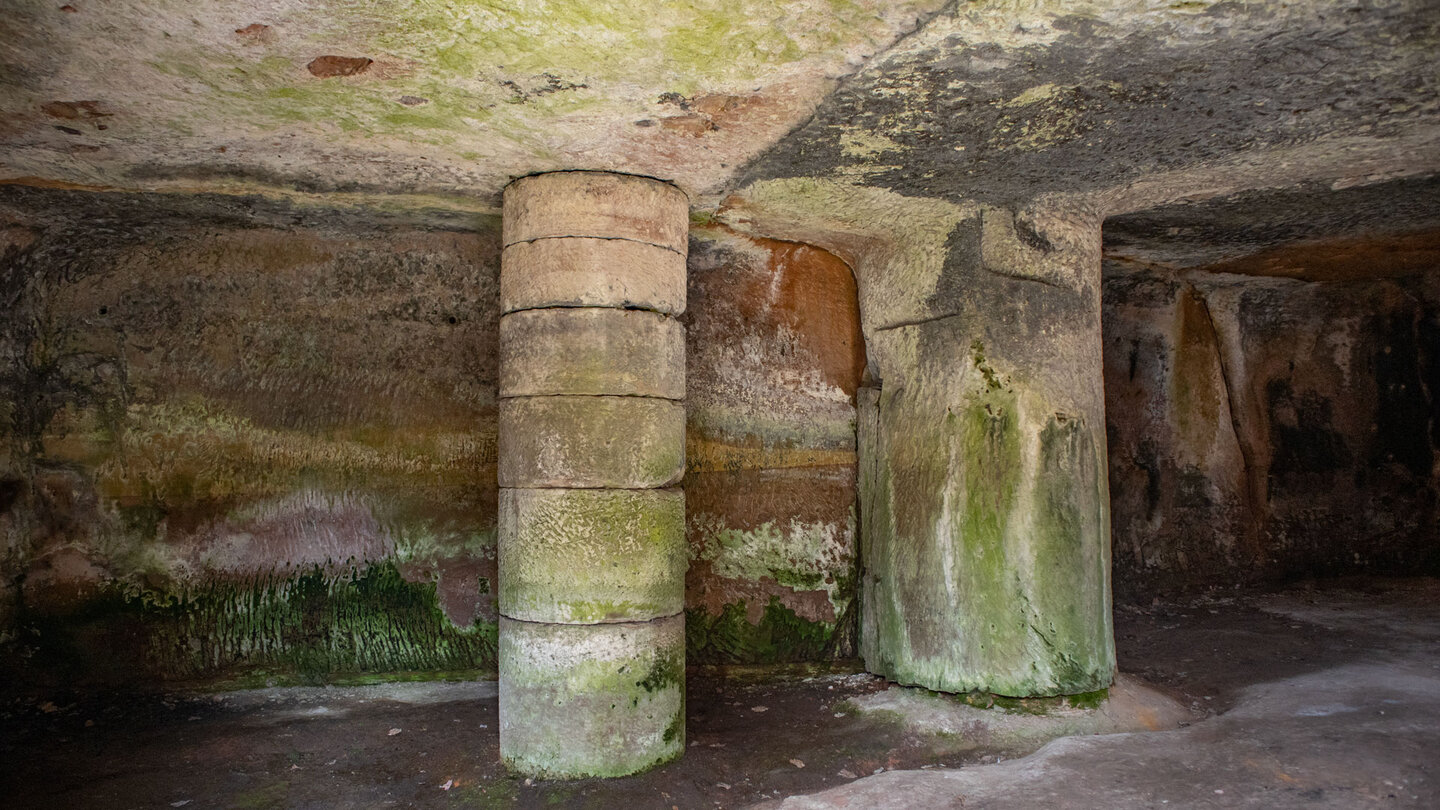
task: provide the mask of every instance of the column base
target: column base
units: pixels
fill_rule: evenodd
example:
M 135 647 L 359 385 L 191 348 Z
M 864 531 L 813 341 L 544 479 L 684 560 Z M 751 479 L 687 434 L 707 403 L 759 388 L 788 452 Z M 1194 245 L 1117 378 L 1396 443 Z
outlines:
M 499 631 L 499 700 L 501 759 L 508 768 L 524 774 L 548 778 L 618 777 L 633 774 L 678 758 L 685 748 L 684 614 L 647 622 L 586 625 L 566 625 L 524 622 L 501 617 Z

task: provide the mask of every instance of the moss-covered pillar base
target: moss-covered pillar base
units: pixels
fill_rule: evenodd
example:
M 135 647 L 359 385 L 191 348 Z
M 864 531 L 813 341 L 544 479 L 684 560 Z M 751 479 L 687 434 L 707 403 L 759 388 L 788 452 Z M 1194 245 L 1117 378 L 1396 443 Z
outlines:
M 499 651 L 500 682 L 499 699 L 502 754 L 506 764 L 533 775 L 551 778 L 610 777 L 631 774 L 680 756 L 684 748 L 684 614 L 649 621 L 587 625 L 524 622 L 501 617 Z
M 929 310 L 869 329 L 869 352 L 883 379 L 878 389 L 861 390 L 858 408 L 863 576 L 861 651 L 868 669 L 899 682 L 952 692 L 983 691 L 1012 696 L 1071 694 L 1108 688 L 1114 673 L 1109 576 L 1109 529 L 1099 294 L 1100 220 L 1080 213 L 1021 222 L 1008 210 L 982 209 L 953 228 Z
M 679 189 L 654 179 L 595 172 L 563 172 L 522 178 L 505 190 L 503 226 L 499 477 L 500 739 L 503 762 L 521 773 L 553 778 L 623 776 L 675 758 L 684 751 L 684 498 L 676 486 L 684 472 L 685 331 L 675 319 L 683 310 L 689 203 Z

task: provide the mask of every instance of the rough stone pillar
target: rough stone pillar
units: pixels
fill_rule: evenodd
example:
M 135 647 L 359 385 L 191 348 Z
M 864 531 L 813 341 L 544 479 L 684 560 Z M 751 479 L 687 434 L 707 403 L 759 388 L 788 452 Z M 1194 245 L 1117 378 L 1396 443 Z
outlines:
M 903 683 L 951 692 L 984 691 L 1013 696 L 1076 694 L 1107 688 L 1114 675 L 1109 576 L 1109 525 L 1100 315 L 1100 219 L 1081 212 L 1054 212 L 1025 221 L 1005 210 L 987 208 L 955 225 L 947 235 L 947 257 L 923 310 L 869 330 L 869 355 L 884 379 L 879 390 L 862 389 L 858 403 L 863 576 L 861 652 L 868 669 Z
M 627 775 L 680 756 L 684 748 L 684 498 L 677 487 L 684 469 L 684 328 L 674 319 L 685 310 L 688 200 L 678 188 L 651 178 L 577 170 L 525 177 L 507 187 L 504 197 L 499 442 L 500 739 L 502 760 L 518 772 L 554 778 Z

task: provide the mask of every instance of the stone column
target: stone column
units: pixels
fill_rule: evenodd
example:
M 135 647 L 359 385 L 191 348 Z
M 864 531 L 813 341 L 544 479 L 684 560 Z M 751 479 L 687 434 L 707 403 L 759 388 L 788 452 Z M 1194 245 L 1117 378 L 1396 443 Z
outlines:
M 1085 212 L 1042 212 L 1027 221 L 1004 209 L 983 209 L 949 231 L 945 261 L 924 310 L 870 330 L 869 354 L 883 381 L 879 389 L 863 389 L 858 400 L 863 575 L 861 649 L 867 668 L 896 681 L 948 692 L 986 691 L 1016 697 L 1096 692 L 1111 685 L 1115 667 L 1110 610 L 1108 501 L 1100 314 L 1100 219 Z
M 684 469 L 685 331 L 676 319 L 685 308 L 688 201 L 683 191 L 652 178 L 579 170 L 530 176 L 510 184 L 504 196 L 499 434 L 499 693 L 501 755 L 508 768 L 550 778 L 627 775 L 678 757 L 684 750 L 684 498 L 677 486 Z

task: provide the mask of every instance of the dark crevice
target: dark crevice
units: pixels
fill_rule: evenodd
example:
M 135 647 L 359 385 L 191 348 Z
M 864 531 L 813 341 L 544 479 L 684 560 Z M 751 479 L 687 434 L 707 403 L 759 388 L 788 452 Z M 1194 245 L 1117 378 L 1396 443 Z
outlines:
M 595 399 L 648 399 L 674 403 L 684 403 L 684 396 L 674 398 L 645 394 L 603 393 L 562 393 L 558 394 L 498 394 L 498 400 L 531 399 L 578 398 Z
M 560 169 L 558 170 L 549 170 L 537 171 L 517 176 L 505 185 L 506 189 L 520 181 L 532 177 L 555 174 L 585 174 L 614 175 L 655 181 L 672 187 L 684 194 L 683 190 L 673 180 L 639 173 L 618 171 L 589 169 Z M 579 85 L 576 87 L 585 87 L 585 85 Z M 689 194 L 685 194 L 688 201 Z
M 1015 273 L 1006 272 L 987 265 L 984 269 L 997 276 L 1021 281 L 1038 283 L 1056 289 L 1066 291 L 1072 291 L 1070 287 L 1038 276 L 1023 275 Z
M 548 627 L 573 627 L 578 628 L 626 624 L 637 625 L 648 625 L 675 619 L 684 615 L 683 610 L 679 613 L 645 619 L 602 620 L 582 623 L 536 621 L 516 618 L 501 613 L 497 614 L 507 621 L 521 624 Z
M 908 327 L 922 325 L 961 316 L 965 313 L 948 313 L 945 314 L 897 322 L 873 328 L 872 332 L 881 332 Z
M 523 312 L 540 311 L 554 309 L 610 309 L 635 312 L 649 312 L 677 320 L 683 313 L 668 312 L 654 307 L 645 306 L 627 302 L 622 305 L 582 304 L 560 303 L 521 307 L 507 310 L 501 313 L 502 316 Z
M 610 241 L 622 241 L 645 245 L 675 253 L 683 257 L 686 256 L 686 252 L 671 247 L 633 238 L 617 236 L 603 236 L 588 234 L 562 234 L 564 235 L 544 236 L 528 239 L 518 240 L 505 244 L 505 249 L 516 245 L 558 239 L 592 239 Z

